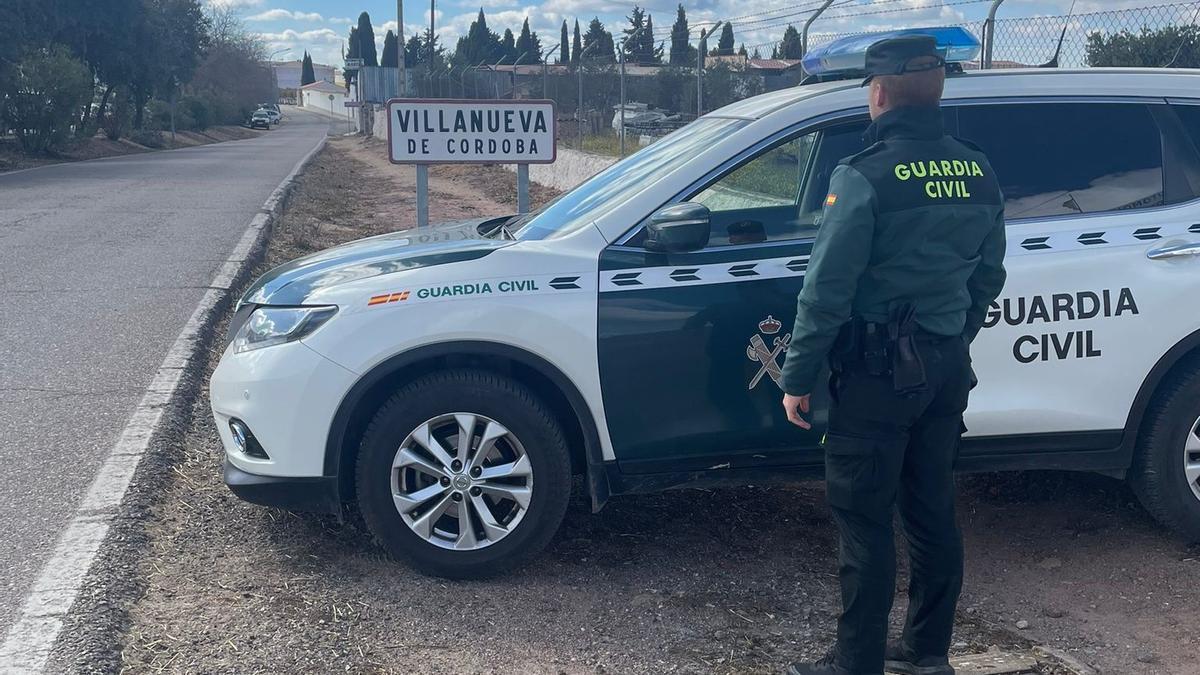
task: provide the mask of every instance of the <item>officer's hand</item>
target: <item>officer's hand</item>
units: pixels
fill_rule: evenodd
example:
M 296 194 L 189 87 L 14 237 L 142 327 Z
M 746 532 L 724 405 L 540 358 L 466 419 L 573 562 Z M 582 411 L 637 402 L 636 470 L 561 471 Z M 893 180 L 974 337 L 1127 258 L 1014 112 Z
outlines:
M 788 420 L 795 425 L 807 430 L 811 428 L 811 424 L 801 417 L 800 412 L 808 414 L 810 406 L 810 395 L 797 396 L 785 394 L 782 402 L 786 412 Z

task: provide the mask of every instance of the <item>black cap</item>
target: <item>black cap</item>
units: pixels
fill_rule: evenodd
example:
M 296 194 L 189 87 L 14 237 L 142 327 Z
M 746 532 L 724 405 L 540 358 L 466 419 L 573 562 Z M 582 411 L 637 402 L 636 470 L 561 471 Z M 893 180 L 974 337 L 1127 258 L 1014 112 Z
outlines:
M 895 75 L 932 70 L 945 67 L 945 60 L 942 52 L 938 49 L 936 40 L 932 35 L 914 34 L 884 40 L 874 43 L 868 48 L 865 59 L 865 71 L 867 76 L 862 83 L 865 87 L 875 75 Z

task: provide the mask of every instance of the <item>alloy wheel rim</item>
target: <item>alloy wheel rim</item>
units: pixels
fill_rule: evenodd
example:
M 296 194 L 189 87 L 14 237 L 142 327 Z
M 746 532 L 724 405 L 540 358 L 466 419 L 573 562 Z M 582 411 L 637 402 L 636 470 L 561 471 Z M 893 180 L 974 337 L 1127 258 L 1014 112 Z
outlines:
M 395 507 L 408 527 L 429 544 L 452 550 L 478 550 L 499 542 L 517 527 L 528 511 L 533 485 L 532 467 L 523 445 L 513 433 L 494 419 L 476 413 L 458 412 L 436 416 L 421 424 L 407 436 L 394 455 L 391 470 L 391 493 Z
M 1195 497 L 1200 500 L 1200 418 L 1197 418 L 1189 427 L 1185 441 L 1183 457 L 1185 478 Z

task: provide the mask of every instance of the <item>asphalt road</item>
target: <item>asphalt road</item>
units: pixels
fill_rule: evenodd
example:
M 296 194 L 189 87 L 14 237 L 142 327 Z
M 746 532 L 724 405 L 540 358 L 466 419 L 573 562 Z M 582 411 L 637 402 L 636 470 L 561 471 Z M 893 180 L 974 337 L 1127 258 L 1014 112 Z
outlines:
M 289 117 L 283 124 L 253 139 L 84 162 L 52 165 L 0 176 L 0 467 L 0 636 L 6 632 L 40 570 L 167 351 L 200 300 L 213 276 L 270 193 L 322 136 L 345 129 L 318 115 L 286 111 Z

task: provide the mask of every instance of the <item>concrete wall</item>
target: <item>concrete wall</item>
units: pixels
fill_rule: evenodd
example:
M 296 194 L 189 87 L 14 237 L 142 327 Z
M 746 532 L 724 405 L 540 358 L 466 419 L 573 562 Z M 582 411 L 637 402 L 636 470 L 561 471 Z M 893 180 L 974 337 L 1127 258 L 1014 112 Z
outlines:
M 559 147 L 556 160 L 553 164 L 542 164 L 530 165 L 530 180 L 537 183 L 565 192 L 572 189 L 617 161 L 615 157 L 597 155 Z M 505 165 L 505 169 L 516 172 L 516 165 Z

